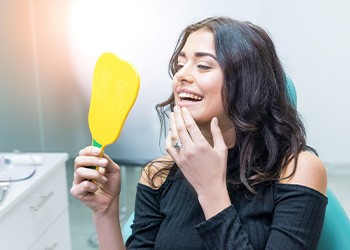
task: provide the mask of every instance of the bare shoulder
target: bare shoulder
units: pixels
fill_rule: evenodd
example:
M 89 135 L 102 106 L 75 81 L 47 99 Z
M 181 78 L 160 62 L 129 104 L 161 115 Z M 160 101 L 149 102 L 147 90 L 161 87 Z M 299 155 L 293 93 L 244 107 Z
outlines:
M 139 183 L 150 187 L 153 189 L 157 189 L 161 187 L 161 186 L 165 181 L 169 172 L 169 168 L 173 165 L 173 160 L 170 156 L 166 155 L 167 156 L 160 157 L 150 162 L 143 168 Z
M 296 184 L 306 186 L 310 188 L 314 189 L 325 195 L 326 195 L 327 183 L 327 174 L 326 169 L 323 163 L 319 157 L 312 153 L 307 151 L 302 151 L 304 152 L 299 153 L 297 165 L 295 172 L 291 177 L 287 178 L 292 173 L 294 168 L 294 161 L 290 162 L 285 171 L 281 174 L 281 178 L 286 178 L 279 182 L 287 184 Z

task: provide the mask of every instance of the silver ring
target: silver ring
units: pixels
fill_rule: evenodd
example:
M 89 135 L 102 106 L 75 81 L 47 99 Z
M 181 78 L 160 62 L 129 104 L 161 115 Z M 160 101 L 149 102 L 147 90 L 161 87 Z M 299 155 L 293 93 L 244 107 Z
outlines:
M 182 141 L 178 141 L 174 143 L 173 146 L 178 152 L 183 146 L 184 145 L 180 142 Z

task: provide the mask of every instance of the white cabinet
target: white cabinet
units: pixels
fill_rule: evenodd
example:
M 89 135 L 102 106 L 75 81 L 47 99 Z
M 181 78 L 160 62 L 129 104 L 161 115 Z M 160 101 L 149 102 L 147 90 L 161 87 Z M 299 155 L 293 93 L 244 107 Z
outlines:
M 33 249 L 37 250 L 50 249 L 57 249 L 67 250 L 71 249 L 69 222 L 66 171 L 66 167 L 65 163 L 69 156 L 64 153 L 46 153 L 44 154 L 36 154 L 43 157 L 44 163 L 36 167 L 36 172 L 32 177 L 25 181 L 13 182 L 10 187 L 6 198 L 2 205 L 0 205 L 0 239 L 1 249 L 12 250 Z

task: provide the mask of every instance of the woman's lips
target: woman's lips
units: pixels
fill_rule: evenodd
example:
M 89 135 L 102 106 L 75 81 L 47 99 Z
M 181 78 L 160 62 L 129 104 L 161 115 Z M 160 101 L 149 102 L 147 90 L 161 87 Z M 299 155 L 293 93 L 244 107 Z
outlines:
M 183 101 L 200 101 L 204 98 L 201 96 L 196 94 L 185 92 L 179 92 L 178 94 L 179 98 Z

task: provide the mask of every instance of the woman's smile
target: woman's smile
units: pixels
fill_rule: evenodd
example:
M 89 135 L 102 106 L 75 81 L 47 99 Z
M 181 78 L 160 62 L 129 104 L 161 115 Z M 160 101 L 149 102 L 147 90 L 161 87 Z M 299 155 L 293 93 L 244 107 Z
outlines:
M 188 38 L 178 57 L 177 67 L 178 69 L 173 79 L 173 88 L 176 104 L 181 107 L 187 107 L 191 113 L 197 124 L 204 124 L 208 125 L 213 117 L 228 119 L 225 114 L 222 99 L 221 91 L 223 84 L 223 72 L 216 58 L 214 37 L 211 31 L 205 29 L 201 29 L 192 33 Z
M 204 98 L 202 95 L 190 89 L 186 89 L 182 88 L 183 89 L 178 89 L 178 96 L 179 101 L 177 104 L 181 107 L 189 107 L 193 105 L 199 104 Z

